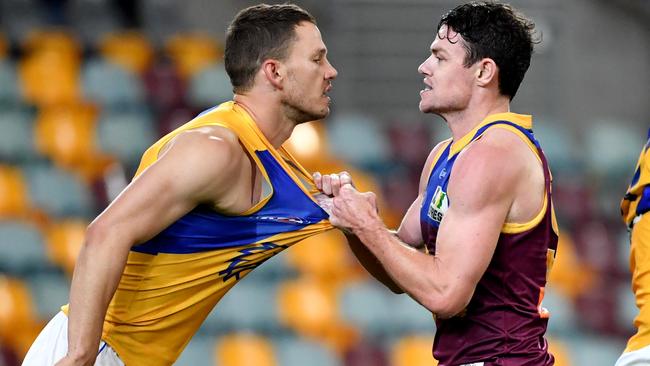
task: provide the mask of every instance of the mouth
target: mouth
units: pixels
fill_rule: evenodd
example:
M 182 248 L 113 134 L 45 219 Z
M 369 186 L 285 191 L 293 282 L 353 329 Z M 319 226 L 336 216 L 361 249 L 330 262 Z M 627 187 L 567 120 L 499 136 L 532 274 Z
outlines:
M 326 97 L 328 96 L 327 94 L 331 91 L 332 87 L 332 86 L 331 82 L 325 89 L 322 95 Z
M 432 90 L 432 88 L 427 86 L 425 88 L 420 91 L 420 95 L 421 95 Z
M 420 93 L 421 94 L 432 90 L 432 87 L 428 84 L 427 83 L 426 79 L 422 82 L 425 84 L 424 89 L 421 90 Z

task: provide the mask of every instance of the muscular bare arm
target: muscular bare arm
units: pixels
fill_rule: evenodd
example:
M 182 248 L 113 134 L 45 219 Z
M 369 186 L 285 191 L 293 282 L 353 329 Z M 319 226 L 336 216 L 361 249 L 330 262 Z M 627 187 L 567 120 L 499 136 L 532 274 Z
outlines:
M 436 157 L 447 141 L 443 141 L 436 146 L 432 150 L 427 159 L 421 174 L 419 185 L 418 195 L 407 211 L 397 231 L 392 233 L 404 244 L 411 248 L 421 250 L 424 246 L 420 227 L 419 214 L 422 203 L 423 195 L 426 189 L 428 179 L 432 168 L 434 158 Z M 346 237 L 351 250 L 359 262 L 372 276 L 396 294 L 400 294 L 404 292 L 385 270 L 381 263 L 375 256 L 361 241 L 356 235 L 350 233 L 346 233 Z M 341 185 L 348 183 L 352 183 L 352 179 L 344 171 L 343 173 L 321 176 L 319 172 L 314 175 L 315 181 L 318 188 L 328 195 L 338 195 Z
M 387 230 L 377 216 L 372 200 L 349 185 L 342 186 L 339 196 L 334 198 L 331 221 L 334 225 L 346 228 L 356 234 L 381 263 L 388 274 L 402 289 L 428 309 L 442 318 L 453 316 L 462 310 L 468 303 L 478 282 L 485 271 L 493 255 L 500 232 L 514 199 L 517 188 L 522 180 L 522 165 L 525 161 L 498 140 L 487 137 L 473 144 L 457 158 L 448 188 L 451 204 L 442 221 L 439 229 L 434 256 L 422 253 L 405 246 L 400 239 Z
M 88 227 L 84 244 L 80 252 L 73 276 L 70 297 L 69 326 L 69 345 L 68 356 L 57 365 L 93 365 L 97 351 L 107 307 L 115 291 L 124 268 L 130 248 L 151 238 L 199 204 L 205 202 L 216 202 L 227 197 L 229 188 L 241 169 L 244 154 L 234 134 L 226 129 L 216 129 L 208 131 L 193 131 L 184 133 L 176 137 L 157 161 L 148 168 L 129 185 L 104 212 L 97 217 Z

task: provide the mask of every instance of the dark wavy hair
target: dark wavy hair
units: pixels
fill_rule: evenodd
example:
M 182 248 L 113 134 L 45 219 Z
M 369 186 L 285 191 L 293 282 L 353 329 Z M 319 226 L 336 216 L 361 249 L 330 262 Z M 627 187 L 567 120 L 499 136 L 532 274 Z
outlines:
M 282 60 L 287 57 L 291 43 L 296 38 L 295 27 L 302 22 L 308 22 L 316 24 L 315 18 L 305 10 L 294 4 L 283 4 L 273 5 L 262 4 L 246 8 L 238 13 L 227 29 L 225 47 L 225 69 L 228 74 L 235 93 L 240 93 L 246 91 L 252 87 L 254 76 L 265 59 L 272 59 Z
M 535 24 L 507 4 L 492 2 L 471 2 L 455 8 L 442 16 L 437 28 L 437 37 L 446 38 L 446 34 L 440 34 L 441 27 L 445 25 L 462 36 L 467 53 L 464 66 L 468 67 L 484 58 L 491 58 L 499 68 L 499 92 L 513 99 L 530 65 L 534 44 L 539 42 L 533 39 Z

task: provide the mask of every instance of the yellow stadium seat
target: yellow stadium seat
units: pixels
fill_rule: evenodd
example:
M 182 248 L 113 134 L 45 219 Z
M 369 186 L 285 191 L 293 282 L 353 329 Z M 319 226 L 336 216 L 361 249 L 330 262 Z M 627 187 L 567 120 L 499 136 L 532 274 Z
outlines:
M 22 94 L 26 101 L 36 104 L 40 106 L 75 102 L 79 100 L 80 93 L 79 80 L 79 61 L 76 56 L 48 49 L 27 55 L 19 62 L 19 77 Z
M 138 74 L 142 74 L 151 64 L 154 52 L 150 43 L 142 33 L 134 31 L 123 31 L 110 34 L 103 39 L 100 46 L 100 51 L 104 57 L 114 63 L 119 65 L 132 72 Z
M 29 213 L 29 206 L 28 191 L 25 179 L 19 168 L 5 165 L 0 165 L 0 218 L 19 217 L 23 217 Z
M 432 352 L 433 336 L 407 336 L 397 341 L 393 346 L 391 354 L 391 365 L 396 366 L 434 366 L 439 364 L 433 357 Z
M 51 51 L 69 55 L 73 57 L 79 57 L 81 52 L 81 47 L 76 38 L 72 36 L 72 34 L 61 29 L 49 29 L 45 30 L 36 30 L 29 33 L 22 45 L 23 51 L 27 54 L 31 54 L 44 51 Z
M 581 262 L 576 252 L 575 245 L 568 232 L 561 230 L 561 234 L 559 238 L 558 249 L 554 263 L 548 277 L 548 286 L 558 290 L 562 294 L 570 299 L 575 300 L 582 294 L 586 293 L 593 287 L 595 280 L 595 273 L 585 263 Z
M 354 263 L 347 245 L 347 241 L 344 235 L 338 230 L 331 230 L 324 233 L 310 237 L 299 244 L 292 247 L 287 251 L 287 262 L 302 273 L 335 282 L 347 278 L 354 267 Z
M 74 170 L 91 180 L 103 172 L 111 164 L 111 159 L 101 154 L 97 146 L 96 128 L 97 112 L 95 106 L 83 104 L 66 104 L 41 108 L 39 112 L 35 124 L 35 140 L 38 151 L 47 156 L 60 166 Z
M 84 241 L 86 228 L 89 223 L 79 220 L 65 220 L 51 225 L 46 231 L 46 241 L 48 249 L 48 253 L 52 261 L 62 267 L 68 275 L 72 275 L 78 254 Z
M 33 302 L 27 286 L 19 280 L 2 275 L 0 275 L 0 312 L 0 341 L 9 345 L 20 356 L 24 355 L 42 327 L 42 322 L 35 317 L 35 311 Z
M 341 320 L 337 310 L 337 299 L 336 288 L 331 284 L 311 277 L 304 277 L 299 279 L 283 283 L 279 286 L 277 299 L 280 322 L 303 336 L 323 342 L 341 354 L 356 342 L 360 336 L 359 331 Z
M 321 281 L 315 279 L 305 278 L 283 283 L 282 283 L 278 291 L 278 301 L 279 317 L 281 322 L 301 333 L 308 335 L 316 336 L 330 325 L 337 322 L 338 317 L 337 312 L 335 290 Z
M 170 38 L 166 44 L 166 51 L 177 68 L 181 76 L 187 80 L 193 75 L 210 65 L 222 59 L 223 55 L 223 51 L 219 44 L 213 38 L 208 35 L 195 33 L 179 34 Z
M 395 228 L 399 226 L 401 219 L 400 215 L 394 212 L 382 201 L 380 187 L 374 178 L 368 174 L 358 170 L 338 159 L 331 154 L 328 149 L 327 135 L 322 121 L 315 121 L 297 126 L 292 135 L 292 138 L 285 143 L 284 147 L 311 173 L 318 171 L 323 174 L 339 173 L 346 170 L 352 177 L 355 185 L 361 192 L 370 191 L 378 194 L 378 205 L 380 212 L 382 218 L 388 227 Z
M 272 344 L 264 337 L 252 334 L 229 334 L 218 340 L 214 352 L 215 365 L 224 366 L 277 366 L 276 358 Z
M 549 345 L 549 352 L 554 356 L 555 360 L 555 366 L 572 366 L 570 354 L 568 350 L 568 347 L 559 340 L 554 338 L 550 338 L 546 337 Z

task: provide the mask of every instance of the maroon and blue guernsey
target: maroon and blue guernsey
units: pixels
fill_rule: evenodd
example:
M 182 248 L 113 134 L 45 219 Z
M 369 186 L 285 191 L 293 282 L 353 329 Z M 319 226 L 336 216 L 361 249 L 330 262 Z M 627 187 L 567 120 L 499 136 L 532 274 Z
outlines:
M 549 314 L 541 305 L 548 272 L 554 260 L 558 237 L 551 197 L 551 177 L 546 159 L 532 132 L 532 117 L 510 113 L 491 115 L 464 137 L 454 142 L 449 141 L 436 158 L 429 179 L 421 212 L 421 226 L 424 240 L 429 253 L 435 254 L 437 232 L 441 221 L 449 205 L 453 205 L 453 198 L 447 196 L 447 185 L 457 156 L 467 145 L 479 138 L 490 128 L 502 128 L 510 130 L 522 138 L 538 157 L 544 167 L 545 185 L 545 198 L 543 207 L 534 219 L 526 223 L 505 223 L 501 231 L 493 258 L 479 282 L 466 309 L 451 319 L 436 319 L 437 330 L 433 347 L 433 353 L 440 366 L 478 365 L 537 366 L 553 365 L 554 359 L 547 351 L 547 343 L 544 338 Z

